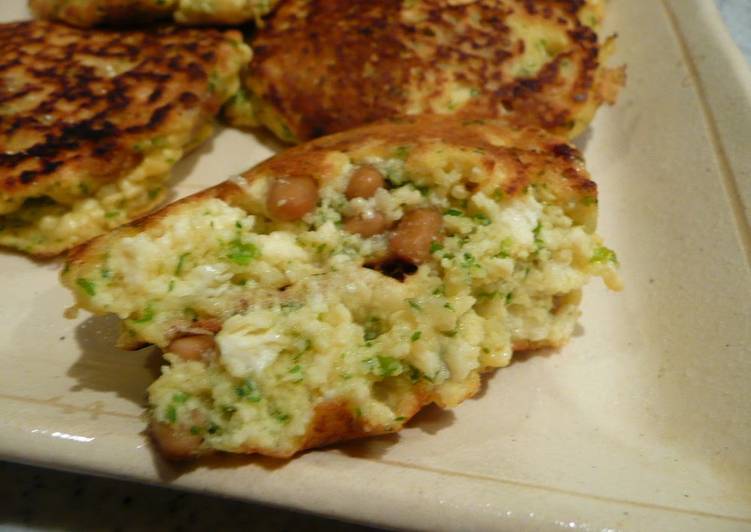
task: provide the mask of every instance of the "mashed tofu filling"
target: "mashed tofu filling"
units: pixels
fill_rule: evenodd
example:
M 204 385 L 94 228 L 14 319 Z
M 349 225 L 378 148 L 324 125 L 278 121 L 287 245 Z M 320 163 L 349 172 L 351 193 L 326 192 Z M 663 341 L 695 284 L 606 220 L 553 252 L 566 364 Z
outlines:
M 100 311 L 117 313 L 124 321 L 123 344 L 144 341 L 166 348 L 172 339 L 187 334 L 215 334 L 213 355 L 200 360 L 187 360 L 167 350 L 163 374 L 149 389 L 151 415 L 155 427 L 171 427 L 193 437 L 200 452 L 216 449 L 289 456 L 308 438 L 318 408 L 330 402 L 345 406 L 361 433 L 397 431 L 426 402 L 451 407 L 477 392 L 482 372 L 508 364 L 514 350 L 565 343 L 576 324 L 581 289 L 591 276 L 601 276 L 611 288 L 619 288 L 615 256 L 593 231 L 594 198 L 560 199 L 543 180 L 509 196 L 491 179 L 475 187 L 473 166 L 457 164 L 457 154 L 445 153 L 446 165 L 413 153 L 407 170 L 404 155 L 399 149 L 390 157 L 368 157 L 357 162 L 344 155 L 329 161 L 340 169 L 337 177 L 320 184 L 318 206 L 297 222 L 275 222 L 262 213 L 271 177 L 234 181 L 245 193 L 235 206 L 217 198 L 182 204 L 152 229 L 116 241 L 103 256 L 99 268 L 69 282 Z M 441 238 L 430 245 L 431 259 L 399 280 L 380 273 L 376 265 L 389 253 L 387 232 L 365 238 L 343 230 L 344 217 L 370 217 L 375 210 L 395 224 L 410 210 L 427 207 L 441 211 L 443 224 Z M 372 197 L 348 199 L 344 192 L 350 175 L 365 163 L 378 169 L 388 180 Z

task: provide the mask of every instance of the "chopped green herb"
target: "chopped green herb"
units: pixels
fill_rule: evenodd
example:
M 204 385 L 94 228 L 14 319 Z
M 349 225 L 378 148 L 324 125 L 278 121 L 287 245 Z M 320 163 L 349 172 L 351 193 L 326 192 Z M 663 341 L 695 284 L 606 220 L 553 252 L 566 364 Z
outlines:
M 506 237 L 501 241 L 500 250 L 496 257 L 503 258 L 508 258 L 510 255 L 510 250 L 513 242 L 510 237 Z
M 212 422 L 209 426 L 207 430 L 207 431 L 209 434 L 213 434 L 217 433 L 220 429 L 220 427 L 214 423 Z
M 498 202 L 503 201 L 505 195 L 504 191 L 500 188 L 497 188 L 493 193 L 492 195 L 493 199 L 497 201 Z
M 283 412 L 279 410 L 273 410 L 271 413 L 272 417 L 273 417 L 279 422 L 283 424 L 287 424 L 291 419 L 291 415 Z
M 280 307 L 283 313 L 287 314 L 294 311 L 298 310 L 302 308 L 303 304 L 297 301 L 286 301 L 281 303 Z
M 444 247 L 444 246 L 438 242 L 433 241 L 430 245 L 430 253 L 432 254 L 445 248 Z
M 237 411 L 236 407 L 232 405 L 222 405 L 221 409 L 223 414 L 230 416 Z
M 413 333 L 410 338 L 412 342 L 414 342 L 420 339 L 421 335 L 421 331 L 418 330 Z
M 420 185 L 412 184 L 416 190 L 418 190 L 423 197 L 427 197 L 428 196 L 430 191 L 430 187 L 427 185 Z
M 372 341 L 379 336 L 384 332 L 384 328 L 381 320 L 377 317 L 370 317 L 366 322 L 364 329 L 364 333 L 363 337 L 366 342 Z
M 301 365 L 297 364 L 287 372 L 295 378 L 293 382 L 299 382 L 303 380 L 303 370 Z
M 177 419 L 177 414 L 176 407 L 172 404 L 167 407 L 165 414 L 166 419 L 171 423 L 175 423 Z
M 216 92 L 219 87 L 220 80 L 219 76 L 217 72 L 213 71 L 209 77 L 208 84 L 208 88 L 209 92 Z
M 491 292 L 481 292 L 477 294 L 477 298 L 481 300 L 482 299 L 491 299 L 498 295 L 498 291 L 493 291 Z
M 538 222 L 533 231 L 534 238 L 534 242 L 538 250 L 544 246 L 544 242 L 540 235 L 542 228 L 541 222 Z
M 444 212 L 445 215 L 452 216 L 462 216 L 464 215 L 463 211 L 462 211 L 458 209 L 450 208 L 445 211 Z
M 196 435 L 200 434 L 201 430 L 198 426 L 191 426 L 190 431 L 190 432 L 192 435 Z
M 155 313 L 151 305 L 148 305 L 144 311 L 141 317 L 142 318 L 134 319 L 132 321 L 139 324 L 144 323 L 150 322 L 154 317 Z
M 616 255 L 614 251 L 604 246 L 600 246 L 594 250 L 594 252 L 589 262 L 596 263 L 607 263 L 609 262 L 618 265 L 619 263 Z
M 168 292 L 172 292 L 174 290 L 175 284 L 175 280 L 173 279 L 169 281 L 168 288 Z
M 174 273 L 175 277 L 180 275 L 185 264 L 185 262 L 187 258 L 190 254 L 190 252 L 182 253 L 179 257 L 178 262 L 175 268 Z
M 103 279 L 107 279 L 111 277 L 111 271 L 108 267 L 104 266 L 100 268 L 100 274 Z
M 379 355 L 365 360 L 367 366 L 377 375 L 381 377 L 389 377 L 401 373 L 403 369 L 402 363 L 394 357 Z
M 476 258 L 470 253 L 465 252 L 463 255 L 463 259 L 461 265 L 462 267 L 467 269 L 476 268 L 481 268 L 481 265 L 478 263 Z
M 410 150 L 410 146 L 398 146 L 394 151 L 394 157 L 401 160 L 406 160 L 409 155 Z
M 261 395 L 260 391 L 257 386 L 252 380 L 248 378 L 240 385 L 235 388 L 235 392 L 237 396 L 245 400 L 252 402 L 259 402 L 261 399 Z
M 483 226 L 486 226 L 491 224 L 491 220 L 490 219 L 486 214 L 482 213 L 478 213 L 473 216 L 473 219 L 478 223 Z
M 506 294 L 505 299 L 506 304 L 510 304 L 512 302 L 513 298 L 513 294 L 514 293 L 510 292 Z
M 111 219 L 119 215 L 120 213 L 120 211 L 116 210 L 112 211 L 109 211 L 105 213 L 105 218 Z
M 76 284 L 83 289 L 83 290 L 87 295 L 92 297 L 96 295 L 96 288 L 95 283 L 85 278 L 79 278 L 76 280 Z
M 404 416 L 397 416 L 399 417 L 395 417 L 394 420 L 396 422 L 400 422 L 405 420 L 407 418 Z
M 281 131 L 279 132 L 282 139 L 289 142 L 296 142 L 297 140 L 295 136 L 286 124 L 282 124 L 281 127 Z
M 248 264 L 253 260 L 260 257 L 261 253 L 257 246 L 252 243 L 245 243 L 237 239 L 229 243 L 229 251 L 227 255 L 228 258 L 235 263 L 243 266 Z
M 185 403 L 188 400 L 189 396 L 188 394 L 180 392 L 177 393 L 172 396 L 172 400 L 174 403 L 181 404 Z
M 355 412 L 356 417 L 361 418 L 363 414 L 361 409 L 360 407 L 356 407 Z
M 413 384 L 419 381 L 421 376 L 421 372 L 416 368 L 414 366 L 410 366 L 409 375 L 410 380 Z
M 421 311 L 422 309 L 420 305 L 413 299 L 408 299 L 407 301 L 410 307 L 416 310 Z
M 591 196 L 587 196 L 582 199 L 582 203 L 586 206 L 594 205 L 598 204 L 598 199 L 595 197 Z
M 474 87 L 470 89 L 470 97 L 475 97 L 479 96 L 480 92 L 480 90 Z

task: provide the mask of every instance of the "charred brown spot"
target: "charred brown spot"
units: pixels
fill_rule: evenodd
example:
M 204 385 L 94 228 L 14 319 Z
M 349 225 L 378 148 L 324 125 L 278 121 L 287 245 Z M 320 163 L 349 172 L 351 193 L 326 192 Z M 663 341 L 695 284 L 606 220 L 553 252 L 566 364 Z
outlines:
M 391 258 L 384 261 L 366 264 L 364 267 L 377 271 L 387 276 L 395 279 L 402 282 L 408 276 L 414 274 L 417 270 L 417 266 L 414 264 L 406 260 L 398 258 Z
M 552 146 L 551 150 L 556 156 L 561 157 L 567 159 L 581 159 L 580 154 L 576 148 L 568 144 L 560 143 Z

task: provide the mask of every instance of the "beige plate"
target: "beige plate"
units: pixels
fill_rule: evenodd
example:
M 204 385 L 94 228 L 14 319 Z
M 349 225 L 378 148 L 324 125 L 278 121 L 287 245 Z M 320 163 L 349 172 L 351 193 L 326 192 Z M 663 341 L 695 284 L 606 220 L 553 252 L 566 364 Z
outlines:
M 611 2 L 608 27 L 620 31 L 617 61 L 629 63 L 629 83 L 616 108 L 602 110 L 585 142 L 590 169 L 601 186 L 601 231 L 620 255 L 627 291 L 609 295 L 598 282 L 587 289 L 580 328 L 567 348 L 520 359 L 491 378 L 484 393 L 451 412 L 428 409 L 397 437 L 360 442 L 308 453 L 290 462 L 228 458 L 179 470 L 156 458 L 143 436 L 142 399 L 159 361 L 153 352 L 125 353 L 111 349 L 116 324 L 112 319 L 83 316 L 71 322 L 61 316 L 72 297 L 57 284 L 56 264 L 36 263 L 16 254 L 0 254 L 0 339 L 0 458 L 146 481 L 260 501 L 382 525 L 428 528 L 535 530 L 728 530 L 751 529 L 751 296 L 749 209 L 751 202 L 751 75 L 709 0 L 623 0 Z M 191 193 L 254 164 L 271 153 L 273 147 L 243 133 L 226 131 L 179 166 L 179 194 Z M 26 17 L 22 0 L 3 0 L 0 13 L 6 20 Z

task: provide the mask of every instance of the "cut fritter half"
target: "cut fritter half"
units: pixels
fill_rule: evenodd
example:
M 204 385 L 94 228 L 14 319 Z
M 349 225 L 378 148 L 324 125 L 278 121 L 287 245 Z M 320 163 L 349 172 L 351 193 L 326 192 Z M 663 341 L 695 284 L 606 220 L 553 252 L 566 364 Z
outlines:
M 393 116 L 433 113 L 507 118 L 523 125 L 538 126 L 571 139 L 583 131 L 603 102 L 613 103 L 626 71 L 602 66 L 613 43 L 600 41 L 596 32 L 603 12 L 601 1 L 569 0 L 474 0 L 450 2 L 445 0 L 378 0 L 360 3 L 346 0 L 284 0 L 250 41 L 255 53 L 245 80 L 246 94 L 239 94 L 227 112 L 230 121 L 240 126 L 265 125 L 287 142 L 302 141 Z
M 79 27 L 90 27 L 98 25 L 131 25 L 135 23 L 146 23 L 161 20 L 172 20 L 178 24 L 195 25 L 213 24 L 236 25 L 251 21 L 257 21 L 272 10 L 278 0 L 29 0 L 29 4 L 33 12 L 41 18 L 61 21 Z
M 163 200 L 170 169 L 184 154 L 211 135 L 215 115 L 239 87 L 239 74 L 251 55 L 239 32 L 167 28 L 139 31 L 80 30 L 55 23 L 36 21 L 0 25 L 0 244 L 39 256 L 51 256 L 148 212 Z
M 539 130 L 512 128 L 508 123 L 430 116 L 374 125 L 323 138 L 286 151 L 223 184 L 175 203 L 144 219 L 89 242 L 71 253 L 61 281 L 74 292 L 78 306 L 98 314 L 114 313 L 122 319 L 121 345 L 130 348 L 153 343 L 163 348 L 168 365 L 149 390 L 151 432 L 163 452 L 170 457 L 192 457 L 217 450 L 287 457 L 301 450 L 351 438 L 394 432 L 430 402 L 451 408 L 479 391 L 481 373 L 509 364 L 513 351 L 565 344 L 576 324 L 582 288 L 591 276 L 601 276 L 611 288 L 620 289 L 615 256 L 596 235 L 597 192 L 576 149 Z

